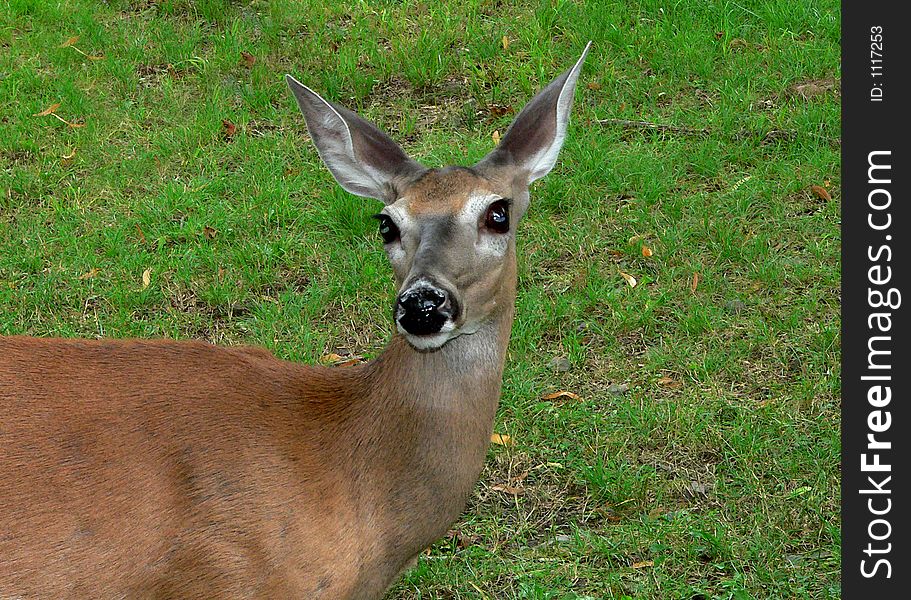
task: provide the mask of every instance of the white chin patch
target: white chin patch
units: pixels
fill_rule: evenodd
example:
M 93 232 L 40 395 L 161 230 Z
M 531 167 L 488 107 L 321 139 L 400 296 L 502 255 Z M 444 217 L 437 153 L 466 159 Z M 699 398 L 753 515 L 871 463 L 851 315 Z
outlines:
M 411 346 L 417 350 L 422 351 L 430 351 L 438 349 L 453 337 L 457 335 L 455 331 L 455 324 L 448 319 L 439 333 L 428 335 L 414 335 L 409 333 L 398 323 L 396 323 L 397 329 Z

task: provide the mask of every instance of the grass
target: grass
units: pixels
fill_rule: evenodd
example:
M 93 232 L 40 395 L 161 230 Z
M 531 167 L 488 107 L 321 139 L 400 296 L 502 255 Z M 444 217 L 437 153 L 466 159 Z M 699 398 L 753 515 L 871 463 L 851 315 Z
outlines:
M 569 137 L 556 170 L 534 188 L 532 206 L 519 231 L 520 281 L 517 314 L 496 430 L 511 435 L 513 446 L 492 446 L 484 473 L 461 520 L 388 595 L 390 599 L 836 598 L 840 595 L 839 454 L 839 248 L 839 6 L 835 1 L 652 1 L 510 0 L 326 2 L 183 0 L 0 0 L 0 334 L 201 338 L 221 344 L 263 344 L 281 357 L 310 362 L 339 349 L 375 357 L 388 337 L 392 279 L 371 218 L 379 205 L 341 192 L 319 161 L 281 76 L 286 72 L 376 121 L 424 164 L 469 163 L 483 156 L 529 96 L 575 60 L 587 39 L 595 41 L 580 82 Z M 559 389 L 576 392 L 582 399 L 541 399 Z M 550 367 L 555 356 L 569 359 L 568 372 Z M 670 127 L 650 128 L 623 121 L 644 121 Z M 55 114 L 35 116 L 58 102 Z M 638 279 L 630 288 L 620 271 Z

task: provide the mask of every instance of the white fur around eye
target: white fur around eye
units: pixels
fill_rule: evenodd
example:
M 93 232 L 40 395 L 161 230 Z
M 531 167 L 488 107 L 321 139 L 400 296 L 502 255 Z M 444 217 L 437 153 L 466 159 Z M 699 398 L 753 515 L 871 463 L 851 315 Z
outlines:
M 477 229 L 485 216 L 490 204 L 503 198 L 497 195 L 488 193 L 477 193 L 470 195 L 457 216 L 457 220 L 461 226 Z M 481 256 L 502 257 L 506 253 L 512 232 L 500 234 L 480 229 L 475 247 Z M 514 226 L 512 222 L 512 215 L 510 215 L 510 229 Z
M 388 257 L 391 262 L 398 262 L 404 260 L 406 254 L 403 245 L 403 240 L 413 236 L 418 226 L 413 217 L 401 206 L 396 206 L 398 202 L 389 205 L 383 209 L 382 213 L 388 215 L 393 221 L 398 228 L 400 233 L 400 239 L 393 243 L 385 245 L 386 252 Z

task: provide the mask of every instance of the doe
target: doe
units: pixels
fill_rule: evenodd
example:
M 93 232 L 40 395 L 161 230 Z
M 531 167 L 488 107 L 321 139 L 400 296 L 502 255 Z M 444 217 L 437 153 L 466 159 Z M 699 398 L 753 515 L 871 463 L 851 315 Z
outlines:
M 413 558 L 445 532 L 463 509 L 482 468 L 501 389 L 504 360 L 513 320 L 516 288 L 516 225 L 529 205 L 529 184 L 552 170 L 567 131 L 573 95 L 588 45 L 576 64 L 535 96 L 520 112 L 497 147 L 473 167 L 424 168 L 371 123 L 287 77 L 320 157 L 344 190 L 385 203 L 377 218 L 398 291 L 392 312 L 396 331 L 381 356 L 358 367 L 329 369 L 280 361 L 264 349 L 219 347 L 199 342 L 42 339 L 16 336 L 0 338 L 0 598 L 199 599 L 282 598 L 378 600 Z

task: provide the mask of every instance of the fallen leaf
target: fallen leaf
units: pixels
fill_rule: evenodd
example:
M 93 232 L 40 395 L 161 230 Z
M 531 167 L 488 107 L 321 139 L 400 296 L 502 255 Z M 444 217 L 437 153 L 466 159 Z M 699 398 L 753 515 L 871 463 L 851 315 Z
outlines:
M 693 275 L 690 288 L 692 293 L 695 293 L 696 290 L 700 279 L 699 273 L 695 272 Z
M 502 46 L 504 50 L 507 50 L 510 44 L 510 41 L 508 37 L 504 35 L 501 40 Z
M 146 289 L 150 285 L 151 279 L 151 275 L 152 269 L 148 268 L 142 273 L 142 290 Z
M 649 560 L 645 561 L 633 562 L 632 568 L 636 569 L 640 569 L 654 566 L 654 561 Z
M 492 135 L 492 139 L 495 145 L 498 145 L 500 141 L 500 135 L 498 130 L 495 130 Z
M 621 277 L 632 287 L 636 287 L 637 283 L 638 283 L 635 277 L 620 270 Z
M 360 364 L 365 360 L 361 357 L 352 357 L 334 365 L 334 366 L 339 367 L 348 367 Z
M 657 384 L 663 387 L 666 387 L 670 389 L 676 389 L 682 387 L 682 383 L 672 378 L 667 376 L 663 376 L 656 381 Z
M 514 496 L 523 495 L 525 492 L 524 488 L 518 487 L 509 486 L 504 484 L 496 484 L 489 488 L 493 491 L 499 491 Z
M 92 268 L 87 272 L 83 274 L 78 277 L 79 280 L 86 280 L 94 278 L 101 270 L 98 268 Z
M 222 133 L 223 137 L 226 141 L 230 141 L 236 133 L 236 125 L 227 119 L 222 119 Z
M 69 38 L 64 43 L 57 47 L 61 48 L 65 48 L 71 46 L 77 42 L 80 38 L 81 37 L 77 35 Z
M 241 51 L 241 55 L 244 66 L 248 68 L 252 68 L 256 61 L 256 57 L 250 53 L 246 51 Z
M 61 103 L 55 103 L 42 111 L 33 115 L 37 117 L 46 116 L 54 113 L 61 105 Z
M 810 188 L 813 193 L 819 198 L 828 202 L 832 200 L 831 196 L 827 190 L 823 187 L 818 185 L 812 185 Z
M 321 363 L 335 367 L 346 367 L 356 365 L 364 362 L 364 358 L 360 356 L 345 356 L 335 353 L 330 353 L 323 356 L 319 359 Z
M 217 236 L 218 232 L 215 228 L 208 226 L 204 226 L 203 231 L 204 237 L 209 240 L 213 240 Z
M 142 230 L 139 224 L 137 222 L 135 225 L 135 229 L 138 237 L 141 244 L 145 244 L 146 243 L 146 239 Z
M 653 256 L 653 252 L 652 249 L 647 246 L 643 245 L 641 251 L 643 256 L 647 258 Z
M 489 115 L 488 121 L 490 121 L 513 113 L 514 109 L 511 105 L 489 104 L 487 108 Z
M 542 397 L 543 400 L 553 400 L 564 397 L 576 400 L 581 400 L 581 398 L 578 394 L 568 391 L 563 390 L 548 394 Z
M 595 91 L 600 90 L 602 89 L 602 85 L 596 82 L 589 82 L 586 87 L 591 90 Z
M 491 442 L 498 445 L 507 446 L 512 445 L 512 441 L 510 436 L 506 434 L 493 433 L 490 438 Z

